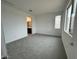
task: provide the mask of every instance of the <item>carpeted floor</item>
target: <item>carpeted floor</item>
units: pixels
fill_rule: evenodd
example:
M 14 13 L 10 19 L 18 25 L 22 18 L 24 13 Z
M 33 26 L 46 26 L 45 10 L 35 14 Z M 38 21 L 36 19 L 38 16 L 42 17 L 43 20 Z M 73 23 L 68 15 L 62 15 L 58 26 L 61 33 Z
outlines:
M 51 36 L 38 34 L 34 34 L 36 35 L 31 35 L 27 37 L 21 39 L 10 43 L 8 44 L 7 45 L 8 55 L 9 55 L 8 59 L 67 59 L 67 58 L 64 47 L 63 46 L 62 41 L 60 37 L 57 37 L 53 36 L 55 37 Z

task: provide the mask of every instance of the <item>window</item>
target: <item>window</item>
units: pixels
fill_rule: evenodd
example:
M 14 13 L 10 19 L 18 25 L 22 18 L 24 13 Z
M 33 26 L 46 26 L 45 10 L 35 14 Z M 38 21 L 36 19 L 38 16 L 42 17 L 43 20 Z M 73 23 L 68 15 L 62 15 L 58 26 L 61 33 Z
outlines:
M 71 20 L 71 14 L 72 6 L 71 4 L 69 8 L 68 7 L 66 13 L 65 17 L 66 15 L 65 22 L 65 31 L 69 33 L 70 29 L 68 28 L 70 28 Z
M 65 32 L 69 34 L 71 37 L 73 33 L 74 22 L 75 18 L 74 20 L 75 16 L 76 10 L 76 2 L 74 6 L 74 4 L 70 4 L 67 9 L 65 15 L 65 24 L 64 28 Z
M 60 27 L 61 23 L 61 15 L 59 15 L 55 17 L 55 29 L 60 29 L 61 25 Z

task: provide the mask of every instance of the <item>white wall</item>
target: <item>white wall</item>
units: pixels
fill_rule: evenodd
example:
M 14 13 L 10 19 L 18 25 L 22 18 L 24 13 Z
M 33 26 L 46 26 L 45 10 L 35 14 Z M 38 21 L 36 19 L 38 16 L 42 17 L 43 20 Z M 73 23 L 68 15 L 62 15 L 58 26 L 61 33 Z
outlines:
M 26 16 L 29 16 L 29 14 L 26 14 L 26 13 L 19 10 L 15 8 L 14 8 L 8 4 L 3 2 L 2 3 L 1 10 L 1 14 L 2 20 L 1 18 L 3 25 L 4 32 L 5 38 L 5 42 L 8 43 L 16 40 L 24 37 L 27 36 L 27 27 L 26 20 Z M 34 27 L 33 30 L 34 32 L 32 33 L 35 33 L 35 31 Z M 35 25 L 32 26 L 35 27 Z M 33 20 L 34 20 L 34 19 L 33 18 Z M 34 24 L 34 21 L 33 22 Z
M 40 15 L 37 15 L 36 18 L 36 33 L 39 33 L 52 35 L 61 36 L 61 29 L 55 29 L 55 24 L 54 26 L 55 22 L 55 16 L 58 15 L 62 15 L 62 13 L 60 12 L 58 13 L 48 13 Z
M 6 57 L 7 56 L 7 52 L 5 42 L 5 38 L 2 25 L 1 23 L 1 58 Z
M 77 55 L 76 55 L 77 53 L 76 51 L 77 51 L 77 45 L 76 44 L 77 44 L 76 34 L 77 32 L 76 32 L 77 30 L 76 30 L 77 29 L 77 26 L 76 25 L 77 23 L 76 23 L 76 19 L 75 19 L 75 26 L 74 26 L 74 29 L 75 29 L 73 37 L 70 36 L 64 31 L 64 29 L 63 29 L 63 31 L 62 31 L 62 39 L 65 49 L 67 56 L 68 59 L 78 59 L 76 58 Z M 74 46 L 71 45 L 72 42 L 74 44 Z M 63 24 L 64 25 L 64 23 Z M 64 21 L 63 21 L 64 22 Z M 64 27 L 63 27 L 64 28 Z
M 74 31 L 73 31 L 72 37 L 70 36 L 64 31 L 65 14 L 63 14 L 63 21 L 62 21 L 62 39 L 67 56 L 67 59 L 77 59 L 77 20 L 75 16 L 75 21 L 74 21 Z M 72 46 L 71 43 L 75 44 Z M 77 13 L 76 13 L 77 14 Z M 76 15 L 77 16 L 77 15 Z
M 32 15 L 32 34 L 35 34 L 36 32 L 36 20 L 35 16 Z

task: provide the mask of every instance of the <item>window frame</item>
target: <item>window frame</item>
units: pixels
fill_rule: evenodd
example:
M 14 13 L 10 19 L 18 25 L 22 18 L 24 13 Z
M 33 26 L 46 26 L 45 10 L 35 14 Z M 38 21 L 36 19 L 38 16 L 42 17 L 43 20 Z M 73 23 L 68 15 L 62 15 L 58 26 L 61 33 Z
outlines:
M 70 22 L 72 18 L 72 10 L 73 6 L 71 9 L 71 13 L 69 21 L 67 20 L 68 18 L 68 10 L 70 7 L 71 5 L 72 7 L 72 2 L 70 1 L 66 9 L 65 14 L 65 20 L 64 29 L 65 33 L 66 33 L 70 36 L 72 37 L 72 35 L 69 31 L 70 27 L 69 29 L 70 25 Z M 68 25 L 67 23 L 68 21 Z
M 75 0 L 70 0 L 70 1 L 66 9 L 65 15 L 65 19 L 64 30 L 68 35 L 72 37 L 73 35 L 74 23 L 76 14 L 77 8 L 77 1 Z M 70 22 L 71 20 L 69 27 L 69 32 L 66 30 L 67 26 L 66 28 L 67 24 L 66 26 L 67 16 L 67 10 L 70 6 L 71 4 L 72 6 L 71 15 L 70 19 L 71 17 Z

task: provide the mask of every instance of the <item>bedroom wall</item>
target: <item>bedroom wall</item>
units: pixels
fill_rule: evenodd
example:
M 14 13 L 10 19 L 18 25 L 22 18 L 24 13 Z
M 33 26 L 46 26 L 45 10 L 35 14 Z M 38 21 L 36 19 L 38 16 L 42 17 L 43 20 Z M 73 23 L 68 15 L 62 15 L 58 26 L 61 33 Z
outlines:
M 26 17 L 30 15 L 31 14 L 28 14 L 24 12 L 17 9 L 10 5 L 5 2 L 2 1 L 1 8 L 1 18 L 3 26 L 5 38 L 5 42 L 8 43 L 19 39 L 27 36 L 27 28 Z M 33 34 L 35 33 L 35 24 L 34 26 L 35 21 L 34 20 L 35 20 L 33 15 Z
M 1 23 L 1 58 L 6 57 L 7 57 L 7 52 L 5 42 L 5 38 L 2 25 Z
M 67 55 L 67 59 L 77 59 L 77 12 L 77 10 L 75 14 L 76 14 L 75 16 L 74 25 L 73 29 L 74 27 L 73 32 L 72 36 L 71 36 L 67 33 L 66 33 L 64 29 L 65 17 L 65 11 L 63 14 L 62 27 L 62 41 Z M 77 0 L 75 0 L 74 4 L 76 1 Z M 73 46 L 72 44 L 73 42 Z
M 62 15 L 62 12 L 57 12 L 55 13 L 48 13 L 40 15 L 37 15 L 36 18 L 36 33 L 46 34 L 51 35 L 57 36 L 61 36 L 61 28 L 59 29 L 55 29 L 55 16 L 60 15 Z

